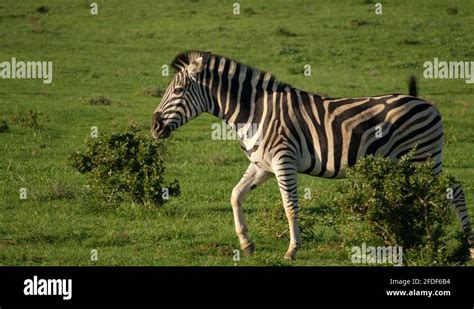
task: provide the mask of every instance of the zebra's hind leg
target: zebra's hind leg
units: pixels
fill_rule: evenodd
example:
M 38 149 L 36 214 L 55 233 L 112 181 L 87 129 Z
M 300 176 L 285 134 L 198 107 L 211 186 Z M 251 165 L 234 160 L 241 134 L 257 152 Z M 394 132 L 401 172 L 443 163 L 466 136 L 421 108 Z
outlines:
M 290 260 L 295 260 L 297 252 L 301 244 L 300 231 L 298 219 L 298 215 L 299 209 L 297 193 L 297 169 L 295 161 L 286 156 L 284 159 L 276 160 L 273 166 L 281 194 L 285 211 L 289 226 L 290 238 L 290 243 L 287 251 L 284 256 L 285 259 Z
M 461 227 L 462 231 L 468 235 L 468 239 L 469 243 L 471 259 L 474 259 L 474 234 L 471 228 L 470 220 L 468 214 L 468 210 L 466 206 L 465 194 L 460 184 L 453 184 L 451 188 L 452 190 L 452 196 L 451 203 L 459 220 Z
M 236 233 L 239 239 L 241 249 L 242 249 L 245 255 L 251 255 L 254 250 L 254 243 L 249 239 L 247 226 L 244 219 L 242 205 L 245 194 L 252 190 L 270 178 L 272 174 L 251 163 L 243 176 L 239 182 L 234 188 L 232 192 L 231 199 L 235 228 Z

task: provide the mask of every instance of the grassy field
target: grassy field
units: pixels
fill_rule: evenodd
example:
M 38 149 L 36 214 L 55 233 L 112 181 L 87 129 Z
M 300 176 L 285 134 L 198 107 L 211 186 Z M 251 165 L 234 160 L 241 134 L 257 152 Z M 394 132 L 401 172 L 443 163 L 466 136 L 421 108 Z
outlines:
M 43 1 L 49 12 L 37 12 L 40 2 L 4 0 L 0 3 L 0 60 L 53 61 L 54 69 L 53 83 L 48 85 L 39 80 L 0 79 L 0 119 L 7 120 L 10 130 L 0 134 L 0 265 L 289 265 L 282 258 L 288 244 L 286 236 L 279 238 L 269 233 L 264 222 L 267 212 L 276 207 L 282 207 L 276 181 L 272 179 L 248 195 L 244 208 L 251 238 L 256 243 L 257 253 L 252 257 L 234 263 L 231 250 L 238 248 L 229 200 L 232 189 L 249 164 L 235 141 L 211 141 L 211 124 L 219 120 L 206 115 L 181 128 L 166 142 L 169 152 L 166 160 L 168 176 L 180 180 L 182 194 L 160 208 L 148 208 L 125 203 L 116 208 L 104 207 L 88 192 L 86 179 L 67 165 L 67 156 L 83 145 L 93 126 L 97 126 L 99 133 L 134 122 L 145 130 L 161 98 L 148 95 L 152 88 L 165 89 L 171 77 L 161 76 L 161 65 L 169 63 L 177 53 L 190 49 L 203 49 L 231 57 L 273 73 L 281 80 L 303 89 L 335 97 L 373 95 L 396 92 L 407 93 L 407 77 L 414 72 L 418 77 L 421 97 L 435 104 L 441 110 L 446 134 L 444 169 L 459 178 L 465 187 L 471 217 L 474 217 L 474 108 L 474 86 L 461 80 L 422 79 L 423 63 L 436 57 L 449 61 L 474 61 L 473 41 L 474 1 L 383 1 L 383 15 L 375 15 L 372 1 L 240 1 L 241 15 L 233 15 L 233 1 L 98 1 L 98 15 L 91 15 L 88 1 Z M 350 265 L 349 250 L 334 241 L 335 230 L 322 229 L 319 238 L 305 242 L 294 265 Z M 311 188 L 316 201 L 327 199 L 338 182 L 300 175 L 298 189 Z M 10 120 L 16 115 L 32 109 L 48 120 L 41 131 L 21 127 Z M 89 98 L 106 95 L 111 101 L 111 105 L 90 105 Z M 312 76 L 306 78 L 301 72 L 305 64 L 312 65 Z M 19 188 L 27 188 L 27 200 L 20 200 Z M 93 248 L 97 250 L 98 261 L 90 261 Z M 303 203 L 303 207 L 317 207 L 311 203 Z

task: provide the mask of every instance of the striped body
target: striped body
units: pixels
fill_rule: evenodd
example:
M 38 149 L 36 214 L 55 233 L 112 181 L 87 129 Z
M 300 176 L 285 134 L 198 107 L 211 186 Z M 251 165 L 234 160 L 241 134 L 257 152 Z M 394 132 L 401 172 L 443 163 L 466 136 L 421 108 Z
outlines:
M 211 113 L 237 129 L 242 148 L 251 162 L 246 172 L 233 191 L 231 200 L 236 228 L 242 248 L 251 253 L 253 246 L 248 237 L 241 207 L 244 195 L 272 176 L 277 178 L 290 228 L 290 246 L 285 257 L 293 260 L 300 242 L 298 222 L 297 173 L 303 173 L 326 178 L 343 178 L 347 167 L 355 164 L 358 158 L 370 155 L 388 157 L 395 160 L 407 153 L 416 145 L 416 151 L 413 162 L 422 162 L 430 159 L 434 161 L 433 173 L 438 174 L 442 168 L 443 130 L 439 113 L 432 105 L 414 96 L 395 94 L 358 98 L 327 98 L 297 89 L 277 81 L 274 76 L 227 58 L 206 53 L 192 51 L 179 55 L 172 63 L 178 72 L 162 98 L 162 103 L 156 110 L 152 121 L 151 132 L 156 137 L 166 137 L 178 127 L 205 112 Z M 457 197 L 463 196 L 455 205 L 460 218 L 465 217 L 462 226 L 467 231 L 470 227 L 463 192 L 458 186 Z
M 211 108 L 212 114 L 223 119 L 230 125 L 244 127 L 238 132 L 241 137 L 241 146 L 251 161 L 272 173 L 270 161 L 281 150 L 291 149 L 296 156 L 298 172 L 328 178 L 344 178 L 345 168 L 356 163 L 357 158 L 372 154 L 389 157 L 396 159 L 405 154 L 418 142 L 418 150 L 415 159 L 423 162 L 432 157 L 435 161 L 435 173 L 441 172 L 441 157 L 443 133 L 440 115 L 435 107 L 428 103 L 412 96 L 392 94 L 374 97 L 339 99 L 326 98 L 278 83 L 272 75 L 256 70 L 222 57 L 211 56 L 209 64 L 210 73 L 204 76 L 204 83 L 210 86 Z M 258 130 L 251 130 L 255 123 Z
M 346 167 L 354 165 L 358 158 L 368 155 L 377 155 L 396 159 L 405 154 L 417 143 L 419 149 L 414 159 L 425 162 L 429 157 L 435 160 L 435 173 L 441 171 L 441 157 L 443 134 L 440 116 L 437 110 L 430 104 L 410 96 L 398 95 L 352 99 L 331 99 L 289 88 L 287 92 L 267 93 L 268 99 L 262 111 L 256 112 L 254 119 L 262 129 L 257 135 L 243 141 L 244 150 L 251 161 L 265 168 L 278 151 L 291 149 L 297 159 L 297 172 L 328 178 L 344 178 Z

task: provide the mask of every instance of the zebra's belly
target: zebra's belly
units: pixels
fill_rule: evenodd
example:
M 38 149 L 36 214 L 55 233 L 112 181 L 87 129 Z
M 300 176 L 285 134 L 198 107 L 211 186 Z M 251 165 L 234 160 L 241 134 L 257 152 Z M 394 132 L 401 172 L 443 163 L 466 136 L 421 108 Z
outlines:
M 344 165 L 339 167 L 339 169 L 331 168 L 327 168 L 322 171 L 322 169 L 317 167 L 310 171 L 306 170 L 297 171 L 300 173 L 307 174 L 313 176 L 325 178 L 338 179 L 342 179 L 346 177 L 346 171 L 349 166 L 348 165 Z
M 336 170 L 335 168 L 331 167 L 322 168 L 321 166 L 315 166 L 313 169 L 309 170 L 304 168 L 300 169 L 298 169 L 298 173 L 307 174 L 313 176 L 325 178 L 340 179 L 345 178 L 346 176 L 346 170 L 349 166 L 342 166 L 338 169 Z

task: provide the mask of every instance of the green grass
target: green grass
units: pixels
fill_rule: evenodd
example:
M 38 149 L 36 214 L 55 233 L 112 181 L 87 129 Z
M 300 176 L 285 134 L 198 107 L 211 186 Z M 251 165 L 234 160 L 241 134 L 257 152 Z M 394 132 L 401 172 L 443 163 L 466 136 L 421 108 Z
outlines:
M 89 1 L 25 1 L 3 0 L 0 5 L 0 60 L 54 61 L 53 85 L 44 85 L 41 80 L 0 80 L 0 117 L 7 120 L 10 130 L 0 134 L 0 265 L 288 265 L 282 258 L 288 244 L 286 236 L 280 239 L 268 234 L 262 222 L 266 208 L 282 207 L 276 183 L 273 179 L 248 195 L 244 208 L 251 236 L 258 248 L 255 256 L 236 262 L 232 261 L 232 250 L 238 248 L 229 201 L 231 191 L 249 164 L 235 141 L 211 141 L 211 124 L 217 120 L 206 115 L 179 129 L 168 141 L 167 174 L 180 181 L 182 194 L 160 208 L 149 209 L 134 205 L 124 204 L 115 209 L 103 207 L 88 191 L 85 178 L 67 166 L 67 156 L 83 144 L 93 125 L 101 131 L 109 131 L 113 126 L 124 127 L 132 120 L 145 130 L 160 99 L 147 94 L 148 89 L 165 89 L 170 77 L 161 77 L 161 65 L 169 63 L 177 53 L 190 49 L 202 49 L 228 56 L 270 72 L 296 87 L 331 96 L 362 96 L 407 91 L 406 79 L 414 72 L 419 78 L 420 96 L 434 103 L 441 111 L 447 138 L 444 155 L 444 169 L 459 178 L 465 187 L 471 217 L 474 217 L 474 163 L 472 156 L 474 149 L 474 87 L 461 80 L 422 80 L 423 63 L 436 57 L 453 61 L 474 61 L 473 41 L 474 5 L 473 1 L 395 1 L 383 3 L 383 15 L 376 16 L 371 1 L 329 1 L 296 3 L 292 1 L 241 1 L 241 16 L 232 15 L 232 1 L 219 2 L 207 1 L 98 1 L 99 16 L 90 15 Z M 350 265 L 350 250 L 333 241 L 334 232 L 321 228 L 321 238 L 303 243 L 296 265 Z M 33 109 L 49 119 L 40 132 L 11 123 L 11 116 Z M 323 201 L 334 189 L 337 182 L 302 175 L 299 179 L 300 192 L 307 186 Z M 91 105 L 88 100 L 102 96 L 109 98 L 111 105 Z M 304 64 L 312 64 L 312 77 L 301 74 Z M 28 191 L 28 198 L 20 201 L 18 192 L 24 186 Z M 35 11 L 42 3 L 50 9 L 45 15 Z M 98 261 L 90 261 L 91 249 L 98 249 Z

